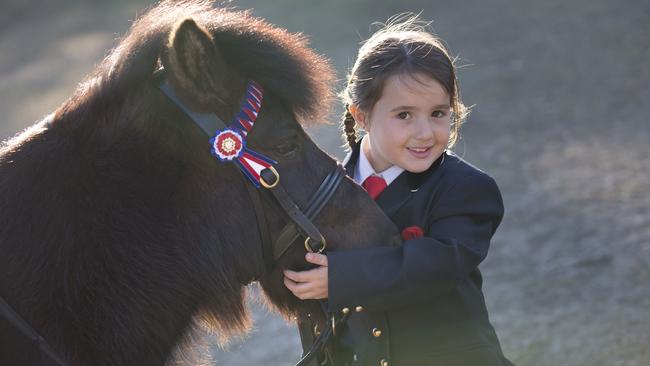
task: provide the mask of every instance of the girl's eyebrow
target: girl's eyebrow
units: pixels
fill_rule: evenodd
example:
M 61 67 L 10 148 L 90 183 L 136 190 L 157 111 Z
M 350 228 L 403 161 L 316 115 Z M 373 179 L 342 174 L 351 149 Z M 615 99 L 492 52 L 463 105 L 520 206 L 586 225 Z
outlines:
M 418 108 L 414 106 L 399 106 L 390 110 L 390 112 L 394 112 L 400 110 L 413 110 Z M 451 109 L 450 105 L 446 104 L 441 104 L 433 107 L 433 109 Z

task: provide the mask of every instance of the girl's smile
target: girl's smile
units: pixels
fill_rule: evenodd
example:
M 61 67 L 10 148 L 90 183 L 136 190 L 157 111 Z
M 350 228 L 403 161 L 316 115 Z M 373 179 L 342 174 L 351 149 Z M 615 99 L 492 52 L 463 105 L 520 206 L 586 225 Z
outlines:
M 426 159 L 431 151 L 432 147 L 430 146 L 428 147 L 423 148 L 419 148 L 407 147 L 407 148 L 412 155 L 416 158 L 421 159 Z

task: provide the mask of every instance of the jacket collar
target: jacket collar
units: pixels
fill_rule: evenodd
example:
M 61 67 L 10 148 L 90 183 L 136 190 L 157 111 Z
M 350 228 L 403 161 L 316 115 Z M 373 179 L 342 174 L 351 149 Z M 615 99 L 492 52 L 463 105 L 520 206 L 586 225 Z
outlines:
M 418 189 L 423 185 L 426 180 L 443 162 L 447 154 L 446 150 L 426 171 L 419 173 L 412 173 L 405 170 L 380 194 L 376 201 L 379 206 L 391 217 L 401 206 L 405 204 Z M 353 178 L 356 165 L 359 159 L 361 140 L 359 140 L 355 146 L 345 158 L 343 162 L 347 175 Z

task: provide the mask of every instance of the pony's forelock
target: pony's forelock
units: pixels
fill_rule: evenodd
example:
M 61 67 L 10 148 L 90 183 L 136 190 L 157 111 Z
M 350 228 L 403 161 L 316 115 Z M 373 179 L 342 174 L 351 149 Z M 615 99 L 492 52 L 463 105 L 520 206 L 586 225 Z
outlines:
M 307 37 L 300 33 L 291 33 L 252 16 L 250 11 L 237 10 L 233 8 L 215 8 L 212 1 L 199 0 L 187 1 L 168 1 L 161 2 L 148 10 L 134 22 L 130 30 L 118 43 L 102 62 L 79 86 L 76 95 L 91 98 L 106 89 L 131 90 L 149 79 L 159 66 L 159 58 L 169 42 L 169 35 L 179 20 L 191 18 L 210 32 L 229 65 L 235 68 L 243 75 L 260 83 L 292 110 L 299 122 L 309 125 L 317 123 L 327 114 L 334 99 L 331 91 L 335 79 L 334 72 L 329 61 L 309 48 Z M 77 101 L 73 97 L 68 103 Z

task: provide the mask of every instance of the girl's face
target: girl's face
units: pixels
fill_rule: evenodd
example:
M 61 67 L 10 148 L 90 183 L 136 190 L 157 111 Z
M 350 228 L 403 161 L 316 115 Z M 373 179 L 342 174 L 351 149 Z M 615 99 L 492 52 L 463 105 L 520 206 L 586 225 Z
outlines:
M 357 123 L 369 133 L 363 140 L 362 147 L 369 161 L 376 172 L 381 172 L 391 166 L 396 165 L 410 172 L 417 173 L 425 171 L 439 158 L 446 148 L 450 137 L 451 117 L 450 97 L 440 83 L 426 75 L 419 74 L 415 75 L 393 75 L 386 80 L 381 97 L 368 113 L 359 110 L 354 105 L 349 109 Z

